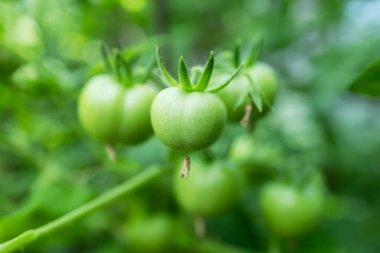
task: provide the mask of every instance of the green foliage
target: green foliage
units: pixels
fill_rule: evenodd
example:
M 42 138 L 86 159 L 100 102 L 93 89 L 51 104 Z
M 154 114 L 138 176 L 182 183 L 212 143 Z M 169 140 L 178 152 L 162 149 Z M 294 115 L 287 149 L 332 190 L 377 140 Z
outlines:
M 0 244 L 27 232 L 17 239 L 13 249 L 30 240 L 34 241 L 23 247 L 24 252 L 145 252 L 144 245 L 154 252 L 265 252 L 280 250 L 284 253 L 345 252 L 379 253 L 380 206 L 379 173 L 380 155 L 380 108 L 377 100 L 347 95 L 347 83 L 352 92 L 379 98 L 379 60 L 374 61 L 358 76 L 364 65 L 376 56 L 380 42 L 378 23 L 379 4 L 375 1 L 353 1 L 331 0 L 312 1 L 184 0 L 89 0 L 85 1 L 7 0 L 0 3 Z M 184 154 L 165 147 L 157 134 L 138 145 L 116 145 L 107 152 L 117 157 L 112 161 L 105 150 L 106 144 L 90 137 L 77 114 L 81 91 L 90 79 L 106 72 L 122 82 L 126 90 L 143 83 L 155 83 L 156 89 L 184 85 L 194 93 L 206 93 L 206 99 L 193 99 L 185 106 L 171 97 L 162 99 L 168 111 L 157 113 L 157 120 L 162 126 L 166 141 L 180 143 L 179 148 L 209 148 L 190 153 L 190 169 L 188 181 L 179 177 L 178 172 Z M 298 191 L 311 175 L 319 173 L 325 179 L 327 191 L 323 214 L 295 238 L 276 238 L 274 225 L 260 211 L 260 194 L 266 185 L 276 181 Z M 184 211 L 174 194 L 173 181 L 184 185 L 201 173 L 197 166 L 196 157 L 207 163 L 239 170 L 245 179 L 238 200 L 217 217 L 195 217 Z M 252 69 L 264 62 L 275 72 L 278 88 L 267 75 L 268 86 L 261 87 L 258 79 L 262 72 Z M 137 190 L 127 196 L 101 200 L 121 184 L 130 187 L 132 183 Z M 212 102 L 216 95 L 223 99 L 229 121 L 212 124 L 224 107 Z M 118 129 L 136 126 L 127 122 L 120 123 L 121 112 L 115 112 L 120 116 L 109 133 L 119 141 Z M 245 115 L 250 102 L 253 106 L 249 129 L 236 125 Z M 181 119 L 183 129 L 168 129 L 169 112 L 176 112 L 175 122 Z M 110 111 L 88 125 L 99 131 L 98 123 L 108 125 Z M 177 73 L 180 56 L 187 60 L 181 62 L 181 85 L 168 73 Z M 160 57 L 154 57 L 155 44 L 160 46 L 164 68 Z M 89 108 L 86 116 L 100 115 L 100 109 Z M 144 128 L 138 126 L 133 138 L 141 137 Z M 201 197 L 217 196 L 217 192 L 207 190 Z M 148 97 L 130 94 L 135 100 L 144 101 Z M 141 234 L 151 238 L 142 246 Z M 307 217 L 307 211 L 302 208 L 299 217 Z M 104 99 L 106 91 L 99 90 L 98 96 Z M 196 192 L 202 187 L 190 188 L 186 192 Z M 149 167 L 158 164 L 152 175 Z M 203 199 L 188 198 L 193 202 Z M 280 195 L 288 191 L 279 189 Z
M 380 97 L 380 59 L 377 59 L 366 67 L 362 73 L 353 81 L 349 88 L 351 92 L 368 95 L 369 96 L 376 97 Z

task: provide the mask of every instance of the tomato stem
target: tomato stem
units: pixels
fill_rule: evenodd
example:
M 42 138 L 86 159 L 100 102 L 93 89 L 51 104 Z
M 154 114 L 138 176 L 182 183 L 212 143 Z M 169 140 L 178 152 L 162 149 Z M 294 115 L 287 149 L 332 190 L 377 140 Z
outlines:
M 183 160 L 183 163 L 182 168 L 180 172 L 180 177 L 187 179 L 189 175 L 190 167 L 190 157 L 186 155 Z
M 107 155 L 111 161 L 115 161 L 117 156 L 117 155 L 114 145 L 111 144 L 107 144 L 105 147 Z
M 240 122 L 240 123 L 243 127 L 248 128 L 251 122 L 253 107 L 252 103 L 249 101 L 248 101 L 245 107 L 245 113 L 241 121 Z
M 203 217 L 202 217 L 199 216 L 194 219 L 194 225 L 195 235 L 200 239 L 205 237 L 206 235 L 206 225 L 205 221 Z
M 281 253 L 281 243 L 278 237 L 274 235 L 271 235 L 270 238 L 269 242 L 268 253 Z

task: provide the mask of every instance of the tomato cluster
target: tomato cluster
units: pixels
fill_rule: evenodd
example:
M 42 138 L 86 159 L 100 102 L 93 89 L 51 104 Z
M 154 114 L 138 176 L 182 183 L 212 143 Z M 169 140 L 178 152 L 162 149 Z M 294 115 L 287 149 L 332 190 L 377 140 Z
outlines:
M 273 70 L 267 65 L 263 63 L 258 63 L 252 66 L 245 65 L 241 74 L 238 73 L 243 67 L 226 71 L 217 71 L 213 81 L 215 85 L 209 89 L 209 83 L 214 69 L 214 53 L 212 52 L 204 70 L 192 84 L 187 68 L 182 57 L 179 63 L 179 82 L 175 80 L 163 66 L 157 49 L 156 56 L 158 65 L 166 80 L 172 86 L 159 91 L 150 81 L 134 79 L 130 67 L 126 71 L 129 83 L 123 82 L 118 68 L 115 72 L 119 74 L 118 79 L 106 74 L 98 75 L 90 79 L 83 89 L 79 99 L 79 119 L 84 129 L 91 135 L 109 144 L 124 144 L 131 145 L 138 144 L 146 140 L 152 133 L 152 129 L 164 144 L 173 149 L 183 151 L 195 151 L 207 148 L 215 142 L 220 136 L 228 119 L 234 121 L 241 120 L 244 115 L 244 104 L 240 100 L 247 101 L 254 96 L 259 98 L 260 103 L 265 100 L 269 106 L 273 102 L 277 87 L 277 80 Z M 116 65 L 116 68 L 125 67 L 124 65 Z M 117 63 L 121 55 L 116 55 Z M 259 111 L 263 111 L 260 105 Z
M 104 75 L 98 75 L 89 80 L 82 92 L 80 96 L 78 114 L 79 112 L 79 119 L 83 127 L 90 135 L 107 143 L 114 144 L 125 144 L 129 145 L 138 144 L 150 137 L 153 133 L 150 120 L 150 108 L 154 98 L 158 91 L 152 83 L 138 84 L 127 88 L 110 76 Z
M 173 189 L 176 201 L 181 209 L 194 217 L 208 218 L 222 214 L 236 204 L 244 191 L 247 182 L 244 168 L 253 166 L 252 145 L 257 149 L 261 148 L 252 142 L 250 133 L 240 136 L 229 143 L 228 161 L 225 154 L 222 159 L 202 158 L 199 154 L 194 155 L 191 162 L 187 152 L 201 151 L 210 148 L 221 136 L 227 123 L 235 124 L 239 121 L 242 125 L 250 126 L 270 111 L 278 91 L 278 76 L 269 64 L 255 61 L 251 56 L 245 62 L 222 68 L 218 68 L 214 71 L 214 55 L 212 51 L 205 67 L 196 66 L 191 69 L 192 79 L 182 57 L 178 66 L 178 81 L 165 69 L 157 48 L 156 53 L 157 66 L 163 77 L 164 89 L 160 90 L 156 84 L 157 78 L 152 80 L 135 78 L 130 67 L 125 73 L 129 82 L 123 82 L 123 78 L 115 78 L 108 74 L 100 74 L 90 79 L 84 88 L 79 99 L 79 120 L 85 130 L 92 136 L 109 144 L 119 144 L 136 145 L 146 140 L 154 133 L 162 143 L 173 150 L 185 152 L 186 156 L 182 168 L 178 166 L 186 180 L 179 177 L 174 177 Z M 315 225 L 323 212 L 325 197 L 321 180 L 314 180 L 309 184 L 305 184 L 301 187 L 292 184 L 275 181 L 267 183 L 261 190 L 259 205 L 269 228 L 276 234 L 283 237 L 293 237 L 303 234 Z M 163 249 L 172 230 L 170 219 L 165 215 L 143 218 L 129 225 L 129 242 L 145 252 L 152 252 Z M 191 166 L 191 176 L 186 178 Z M 143 243 L 148 237 L 150 244 Z

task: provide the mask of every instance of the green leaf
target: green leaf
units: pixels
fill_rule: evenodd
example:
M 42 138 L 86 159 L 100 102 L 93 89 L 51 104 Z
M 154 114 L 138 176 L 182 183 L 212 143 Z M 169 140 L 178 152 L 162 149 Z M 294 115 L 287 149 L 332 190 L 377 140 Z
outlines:
M 211 51 L 209 59 L 207 63 L 204 71 L 198 82 L 196 84 L 194 88 L 194 90 L 199 91 L 204 91 L 207 87 L 213 71 L 214 63 L 214 53 L 215 52 Z
M 147 65 L 148 65 L 141 77 L 139 81 L 142 83 L 145 83 L 151 75 L 153 70 L 155 66 L 155 57 L 152 57 L 149 61 Z
M 120 50 L 118 50 L 116 54 L 116 71 L 120 81 L 128 86 L 129 86 L 133 83 L 132 72 L 131 64 L 130 62 L 125 60 L 122 55 Z
M 234 106 L 233 110 L 237 110 L 237 108 L 238 108 L 244 104 L 246 100 L 249 93 L 248 90 L 246 93 L 242 93 L 242 94 L 237 101 Z
M 169 84 L 175 87 L 179 86 L 178 82 L 174 79 L 166 69 L 163 64 L 161 60 L 160 53 L 159 54 L 159 49 L 160 48 L 156 47 L 156 56 L 157 64 L 161 72 Z
M 109 51 L 107 46 L 105 42 L 101 43 L 101 53 L 103 61 L 105 65 L 106 69 L 109 74 L 112 74 L 113 72 L 112 64 L 111 63 L 109 59 Z
M 257 60 L 259 57 L 261 53 L 263 46 L 263 39 L 260 35 L 253 44 L 246 62 L 246 66 L 250 66 L 254 65 Z
M 246 77 L 248 78 L 249 82 L 249 93 L 253 102 L 260 113 L 261 112 L 263 111 L 263 106 L 262 95 L 259 88 L 251 76 L 247 74 Z
M 239 39 L 236 44 L 234 48 L 233 55 L 233 63 L 235 68 L 237 68 L 240 64 L 240 52 L 241 42 Z
M 221 85 L 215 88 L 207 90 L 209 92 L 210 92 L 214 93 L 219 91 L 226 87 L 239 73 L 244 66 L 245 65 L 240 65 L 238 69 L 234 72 L 228 80 L 227 80 Z
M 367 65 L 366 67 L 362 73 L 352 82 L 349 88 L 350 91 L 354 93 L 363 94 L 373 97 L 375 97 L 380 98 L 380 58 Z
M 185 64 L 182 56 L 180 57 L 179 66 L 179 70 L 178 68 L 179 74 L 179 80 L 182 87 L 185 91 L 192 91 L 193 89 L 189 76 L 187 68 Z

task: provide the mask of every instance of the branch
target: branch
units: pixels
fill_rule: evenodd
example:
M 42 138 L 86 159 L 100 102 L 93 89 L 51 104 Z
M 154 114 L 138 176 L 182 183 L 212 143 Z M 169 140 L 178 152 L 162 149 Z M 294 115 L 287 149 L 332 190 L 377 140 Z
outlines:
M 11 252 L 23 247 L 28 244 L 67 225 L 88 215 L 92 212 L 105 206 L 116 200 L 148 183 L 159 176 L 165 171 L 157 167 L 153 167 L 148 169 L 147 169 L 134 177 L 113 188 L 91 201 L 76 209 L 71 212 L 64 215 L 57 219 L 38 228 L 29 230 L 14 238 L 1 244 L 0 245 L 0 253 L 4 253 Z

